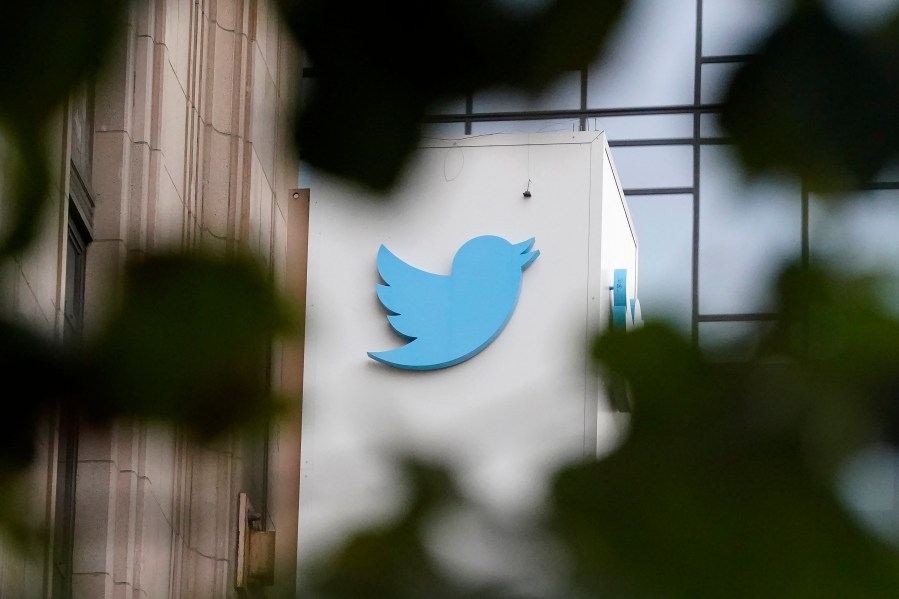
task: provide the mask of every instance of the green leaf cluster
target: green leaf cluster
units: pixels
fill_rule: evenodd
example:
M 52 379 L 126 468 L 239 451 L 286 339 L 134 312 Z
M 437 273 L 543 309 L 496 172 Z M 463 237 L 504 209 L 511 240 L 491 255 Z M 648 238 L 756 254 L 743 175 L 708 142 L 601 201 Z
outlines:
M 786 267 L 775 288 L 779 318 L 761 339 L 743 342 L 752 357 L 733 363 L 728 351 L 703 351 L 673 331 L 655 322 L 633 333 L 610 332 L 597 339 L 592 356 L 606 374 L 626 383 L 633 412 L 630 436 L 620 449 L 604 459 L 566 465 L 551 480 L 551 496 L 541 517 L 524 525 L 526 542 L 542 548 L 550 597 L 893 597 L 899 588 L 899 556 L 894 545 L 865 531 L 835 495 L 835 480 L 856 452 L 872 445 L 899 445 L 899 316 L 883 305 L 884 280 L 846 273 L 815 259 Z M 161 420 L 182 426 L 204 439 L 243 423 L 264 421 L 278 411 L 265 374 L 271 341 L 298 329 L 264 269 L 246 256 L 217 257 L 196 252 L 147 256 L 129 263 L 110 318 L 80 345 L 61 345 L 20 324 L 9 315 L 0 315 L 0 371 L 6 381 L 6 417 L 0 421 L 0 507 L 14 504 L 11 488 L 31 462 L 40 419 L 61 405 L 74 406 L 84 418 L 104 422 L 122 418 Z M 509 12 L 498 3 L 456 0 L 441 3 L 281 0 L 282 16 L 313 64 L 317 79 L 307 101 L 297 105 L 297 142 L 302 158 L 316 167 L 384 192 L 396 182 L 418 139 L 421 121 L 433 105 L 500 83 L 534 91 L 595 58 L 629 4 L 626 0 L 554 0 L 530 12 Z M 865 30 L 848 29 L 829 15 L 824 2 L 798 1 L 732 79 L 722 110 L 722 123 L 749 174 L 785 173 L 800 178 L 807 189 L 828 192 L 861 188 L 897 157 L 899 126 L 899 15 Z M 3 7 L 7 32 L 0 40 L 2 55 L 19 57 L 0 66 L 0 128 L 3 134 L 4 220 L 0 236 L 0 266 L 11 263 L 32 242 L 48 204 L 49 163 L 42 140 L 67 95 L 95 75 L 124 23 L 127 2 L 37 0 Z M 321 563 L 305 589 L 313 597 L 533 597 L 512 580 L 478 583 L 451 575 L 429 543 L 428 528 L 451 510 L 469 510 L 492 519 L 457 490 L 448 468 L 412 459 L 406 462 L 410 498 L 406 510 L 393 520 L 357 533 Z

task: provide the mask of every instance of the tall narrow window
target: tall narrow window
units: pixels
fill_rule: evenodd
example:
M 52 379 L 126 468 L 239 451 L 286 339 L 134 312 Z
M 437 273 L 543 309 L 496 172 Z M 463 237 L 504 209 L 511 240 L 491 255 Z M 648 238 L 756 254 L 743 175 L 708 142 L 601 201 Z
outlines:
M 75 495 L 78 436 L 78 412 L 74 406 L 62 403 L 59 412 L 54 543 L 53 568 L 53 599 L 69 599 L 72 595 L 72 558 L 74 538 Z M 67 253 L 65 281 L 64 328 L 64 343 L 75 344 L 80 342 L 83 325 L 86 254 L 87 246 L 90 240 L 87 228 L 81 218 L 73 200 L 70 204 L 67 238 Z

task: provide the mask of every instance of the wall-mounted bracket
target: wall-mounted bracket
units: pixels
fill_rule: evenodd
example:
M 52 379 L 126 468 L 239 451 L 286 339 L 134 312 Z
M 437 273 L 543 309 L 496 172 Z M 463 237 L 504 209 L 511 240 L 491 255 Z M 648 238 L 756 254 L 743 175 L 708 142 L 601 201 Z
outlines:
M 235 587 L 239 589 L 245 589 L 251 586 L 271 586 L 274 582 L 275 544 L 275 531 L 263 531 L 264 524 L 259 513 L 255 512 L 246 493 L 239 493 L 238 526 Z

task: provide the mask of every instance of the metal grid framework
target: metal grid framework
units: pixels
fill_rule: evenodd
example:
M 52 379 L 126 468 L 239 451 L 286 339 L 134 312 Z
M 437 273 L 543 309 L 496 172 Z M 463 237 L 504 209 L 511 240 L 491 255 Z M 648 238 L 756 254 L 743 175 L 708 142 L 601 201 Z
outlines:
M 463 112 L 431 114 L 426 119 L 426 123 L 435 125 L 444 124 L 464 125 L 464 134 L 471 135 L 473 123 L 495 123 L 515 121 L 545 121 L 562 119 L 576 121 L 581 131 L 587 130 L 590 118 L 667 115 L 692 116 L 692 134 L 688 137 L 667 137 L 631 139 L 610 139 L 609 146 L 616 147 L 680 146 L 692 148 L 692 178 L 689 186 L 624 188 L 626 197 L 689 195 L 692 199 L 691 307 L 690 326 L 693 342 L 698 344 L 700 323 L 763 323 L 773 321 L 777 315 L 771 312 L 742 312 L 714 313 L 700 311 L 700 208 L 702 200 L 700 189 L 700 175 L 702 170 L 701 151 L 703 147 L 730 144 L 726 137 L 702 136 L 702 116 L 720 114 L 723 105 L 716 103 L 702 103 L 703 66 L 713 64 L 738 65 L 752 56 L 747 54 L 703 55 L 703 0 L 695 0 L 695 43 L 693 55 L 693 98 L 690 104 L 620 107 L 590 108 L 588 104 L 588 68 L 581 69 L 579 80 L 579 108 L 552 110 L 516 110 L 487 112 L 475 111 L 474 97 L 470 93 L 465 99 Z M 809 259 L 809 192 L 800 185 L 799 198 L 801 205 L 800 229 L 801 261 L 806 264 Z M 889 182 L 871 183 L 858 191 L 887 190 L 899 190 L 899 183 Z M 315 77 L 314 68 L 308 68 L 303 70 L 306 77 Z
M 699 312 L 699 299 L 700 175 L 701 164 L 700 151 L 702 146 L 728 144 L 727 139 L 719 137 L 702 137 L 701 132 L 701 115 L 720 113 L 721 104 L 703 104 L 702 99 L 702 65 L 717 63 L 735 64 L 745 60 L 747 55 L 727 55 L 703 56 L 702 45 L 703 1 L 696 0 L 696 37 L 695 42 L 693 100 L 692 104 L 643 107 L 589 108 L 587 95 L 588 79 L 588 68 L 580 70 L 580 107 L 576 109 L 494 112 L 473 112 L 473 96 L 466 97 L 466 111 L 461 114 L 443 114 L 429 116 L 428 123 L 464 123 L 466 135 L 471 135 L 473 122 L 521 121 L 527 120 L 578 119 L 581 131 L 586 130 L 588 119 L 624 116 L 687 115 L 692 117 L 693 126 L 691 137 L 609 140 L 610 147 L 691 146 L 693 156 L 692 185 L 684 187 L 662 187 L 628 188 L 624 190 L 626 196 L 691 195 L 693 200 L 691 332 L 694 342 L 698 342 L 700 322 L 748 322 L 773 320 L 776 314 L 766 313 L 714 314 Z M 807 193 L 803 192 L 802 245 L 803 258 L 808 258 Z

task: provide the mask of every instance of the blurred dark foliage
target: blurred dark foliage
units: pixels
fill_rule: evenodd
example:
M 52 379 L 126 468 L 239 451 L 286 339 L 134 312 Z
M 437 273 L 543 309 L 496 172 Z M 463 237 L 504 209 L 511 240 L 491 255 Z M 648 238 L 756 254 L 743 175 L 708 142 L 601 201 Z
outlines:
M 504 584 L 470 580 L 463 576 L 453 575 L 433 552 L 429 533 L 432 525 L 455 509 L 472 510 L 476 508 L 459 489 L 450 470 L 442 465 L 413 456 L 397 456 L 395 460 L 405 477 L 404 485 L 409 491 L 403 510 L 392 520 L 355 534 L 332 554 L 322 555 L 308 570 L 308 577 L 303 577 L 297 597 L 329 597 L 351 599 L 368 599 L 372 597 L 458 599 L 524 599 L 524 595 Z
M 0 507 L 10 506 L 2 501 L 16 499 L 8 492 L 18 475 L 32 462 L 41 419 L 51 419 L 60 407 L 80 415 L 88 423 L 102 424 L 124 418 L 180 424 L 196 441 L 205 441 L 234 428 L 250 429 L 265 425 L 278 413 L 279 404 L 267 385 L 267 357 L 273 339 L 298 333 L 295 308 L 288 307 L 277 294 L 265 268 L 247 256 L 219 257 L 198 252 L 193 254 L 159 254 L 134 260 L 125 266 L 121 296 L 109 310 L 108 320 L 83 342 L 58 344 L 6 319 L 0 319 L 0 376 L 9 383 L 4 399 L 5 416 L 0 421 Z M 0 523 L 13 528 L 19 527 L 16 517 L 3 515 Z
M 834 477 L 853 452 L 876 443 L 899 444 L 899 318 L 881 305 L 881 281 L 801 264 L 786 267 L 776 289 L 780 319 L 740 363 L 721 359 L 731 352 L 705 352 L 661 324 L 627 334 L 613 331 L 597 339 L 595 361 L 629 390 L 633 424 L 625 445 L 606 459 L 568 465 L 555 475 L 544 517 L 534 524 L 546 532 L 549 553 L 561 553 L 571 568 L 557 573 L 558 597 L 894 597 L 899 590 L 896 548 L 862 531 L 834 494 Z M 272 338 L 290 331 L 293 324 L 264 271 L 249 258 L 194 254 L 147 256 L 126 266 L 121 293 L 106 322 L 79 345 L 61 345 L 0 315 L 0 371 L 7 382 L 0 440 L 0 508 L 13 515 L 12 483 L 31 462 L 39 420 L 64 402 L 97 422 L 124 417 L 174 421 L 201 438 L 268 417 L 278 408 L 266 385 L 266 360 Z M 494 3 L 462 0 L 433 4 L 282 0 L 283 15 L 317 73 L 309 101 L 297 108 L 297 140 L 302 157 L 314 166 L 382 191 L 391 187 L 416 144 L 423 115 L 436 104 L 490 85 L 510 85 L 537 92 L 559 75 L 592 61 L 628 4 L 626 0 L 557 0 L 532 13 L 510 13 Z M 836 191 L 861 187 L 898 156 L 899 16 L 867 29 L 846 29 L 826 13 L 823 2 L 799 1 L 733 78 L 721 119 L 749 173 L 783 173 L 800 177 L 809 190 Z M 33 240 L 48 200 L 49 167 L 42 140 L 66 96 L 96 73 L 124 21 L 127 2 L 39 0 L 4 7 L 7 31 L 0 45 L 12 59 L 0 66 L 0 124 L 6 144 L 1 154 L 6 181 L 0 261 L 9 262 Z M 512 583 L 486 587 L 449 576 L 428 546 L 426 528 L 447 506 L 474 510 L 443 467 L 409 461 L 410 499 L 404 514 L 350 538 L 303 582 L 310 597 L 513 597 Z M 15 518 L 3 515 L 3 524 L 15 533 Z
M 594 354 L 602 365 L 630 381 L 636 408 L 627 444 L 603 461 L 570 466 L 556 476 L 550 522 L 575 557 L 577 581 L 596 596 L 709 597 L 891 597 L 899 586 L 896 547 L 863 532 L 833 492 L 839 470 L 858 449 L 890 441 L 891 393 L 899 368 L 899 319 L 876 301 L 870 281 L 833 270 L 792 265 L 785 269 L 777 284 L 781 318 L 758 343 L 749 361 L 721 362 L 716 351 L 704 354 L 666 328 L 651 324 L 631 335 L 612 331 L 597 341 Z
M 395 520 L 384 525 L 359 533 L 340 548 L 338 553 L 325 559 L 313 570 L 311 586 L 324 596 L 363 599 L 374 597 L 394 597 L 398 599 L 410 599 L 419 597 L 458 598 L 470 596 L 461 584 L 441 573 L 434 558 L 427 551 L 423 530 L 429 517 L 442 508 L 460 502 L 460 495 L 448 471 L 438 466 L 408 458 L 403 466 L 412 495 L 402 514 Z
M 607 374 L 627 380 L 635 410 L 626 442 L 608 457 L 565 465 L 552 478 L 550 500 L 537 524 L 544 529 L 547 553 L 559 553 L 557 562 L 570 564 L 552 593 L 533 597 L 784 597 L 894 597 L 899 589 L 899 553 L 896 546 L 865 531 L 835 493 L 837 474 L 856 451 L 885 442 L 897 446 L 894 427 L 899 358 L 899 317 L 877 301 L 876 278 L 851 276 L 830 267 L 807 268 L 797 264 L 785 267 L 776 285 L 781 317 L 761 339 L 754 340 L 751 358 L 737 362 L 721 360 L 732 352 L 700 349 L 667 326 L 651 322 L 636 331 L 609 330 L 595 341 L 592 354 Z M 322 567 L 311 568 L 305 591 L 312 597 L 340 599 L 366 596 L 366 589 L 378 588 L 378 596 L 407 597 L 432 596 L 468 597 L 469 589 L 435 579 L 433 557 L 421 554 L 425 529 L 420 520 L 422 502 L 413 500 L 413 507 L 397 519 L 351 536 Z M 446 472 L 438 485 L 422 477 L 416 464 L 410 468 L 413 498 L 423 493 L 476 510 L 462 495 L 447 492 Z M 513 596 L 514 579 L 492 590 L 493 596 Z M 421 593 L 423 572 L 433 587 Z M 429 515 L 439 517 L 435 502 Z
M 487 86 L 502 84 L 513 85 L 532 92 L 542 90 L 564 72 L 582 68 L 594 58 L 625 7 L 627 0 L 556 0 L 535 13 L 516 13 L 498 3 L 475 0 L 451 0 L 431 4 L 407 0 L 389 3 L 343 0 L 280 0 L 287 20 L 316 72 L 309 102 L 299 108 L 296 138 L 303 159 L 310 165 L 385 192 L 396 180 L 419 139 L 421 121 L 430 107 Z
M 781 316 L 761 339 L 743 339 L 733 346 L 702 351 L 673 330 L 653 322 L 635 333 L 608 332 L 597 340 L 593 355 L 607 379 L 628 390 L 633 425 L 623 446 L 605 459 L 567 465 L 556 474 L 541 524 L 571 568 L 558 576 L 559 586 L 545 597 L 894 597 L 899 591 L 897 546 L 864 530 L 835 492 L 840 471 L 861 449 L 899 441 L 899 317 L 883 305 L 884 279 L 848 273 L 815 260 L 788 265 L 777 282 L 774 306 Z M 811 191 L 836 192 L 863 187 L 897 156 L 899 80 L 899 18 L 877 24 L 871 29 L 848 29 L 833 19 L 820 2 L 799 2 L 732 79 L 721 120 L 749 174 L 794 176 Z M 323 569 L 315 569 L 306 582 L 309 596 L 340 599 L 365 595 L 369 581 L 355 575 L 411 547 L 421 552 L 423 529 L 409 535 L 410 521 L 403 517 L 350 537 Z M 379 596 L 421 596 L 415 575 L 378 577 Z M 392 556 L 362 559 L 355 551 L 375 538 Z M 413 494 L 426 484 L 414 477 Z M 453 588 L 454 597 L 467 597 L 465 589 Z M 434 580 L 434 589 L 453 587 Z M 493 589 L 497 597 L 512 591 Z
M 848 29 L 829 15 L 822 2 L 801 2 L 788 18 L 777 27 L 733 77 L 724 101 L 722 125 L 732 138 L 749 173 L 779 173 L 799 175 L 809 190 L 827 192 L 842 191 L 863 186 L 899 155 L 895 141 L 899 135 L 899 37 L 899 15 L 868 30 Z
M 115 0 L 38 0 L 33 2 L 5 2 L 0 10 L 0 22 L 7 24 L 5 35 L 0 40 L 0 50 L 6 58 L 0 66 L 0 125 L 6 145 L 1 154 L 7 186 L 3 198 L 5 203 L 3 228 L 0 232 L 0 257 L 25 249 L 39 226 L 49 195 L 49 171 L 44 138 L 55 115 L 73 89 L 98 72 L 119 31 L 124 27 L 128 3 Z
M 201 254 L 161 254 L 138 259 L 125 266 L 122 295 L 99 330 L 82 342 L 60 345 L 41 338 L 37 333 L 0 320 L 0 369 L 6 380 L 30 382 L 21 389 L 30 401 L 10 403 L 3 426 L 1 462 L 17 468 L 30 463 L 36 426 L 40 415 L 52 412 L 57 403 L 75 404 L 86 418 L 102 422 L 123 416 L 187 423 L 192 434 L 207 439 L 239 424 L 265 424 L 278 408 L 268 392 L 266 362 L 272 339 L 297 331 L 292 312 L 282 302 L 263 268 L 247 256 L 224 258 Z
M 189 423 L 192 431 L 202 437 L 211 437 L 239 424 L 265 424 L 274 414 L 277 406 L 269 395 L 267 357 L 273 339 L 295 330 L 294 312 L 283 304 L 265 270 L 251 258 L 242 256 L 223 259 L 212 255 L 156 255 L 133 263 L 126 273 L 121 301 L 100 333 L 82 348 L 89 368 L 93 369 L 89 415 L 109 419 L 123 414 Z

